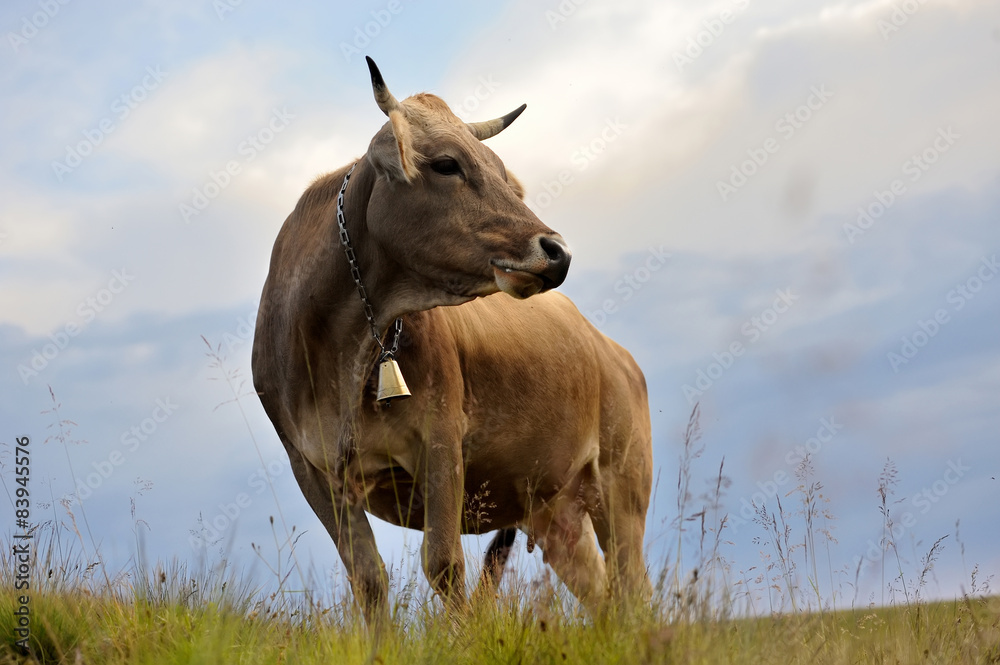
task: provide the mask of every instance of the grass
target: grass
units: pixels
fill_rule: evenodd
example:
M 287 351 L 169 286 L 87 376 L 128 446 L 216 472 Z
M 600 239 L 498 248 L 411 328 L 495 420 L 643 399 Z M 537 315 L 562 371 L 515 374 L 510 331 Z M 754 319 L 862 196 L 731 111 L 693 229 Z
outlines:
M 824 571 L 820 562 L 834 543 L 830 513 L 808 456 L 796 469 L 798 488 L 776 502 L 776 510 L 755 506 L 761 565 L 735 572 L 720 552 L 729 536 L 723 496 L 729 485 L 722 463 L 702 494 L 694 497 L 691 483 L 695 461 L 703 454 L 697 406 L 689 419 L 678 467 L 675 514 L 656 537 L 670 537 L 670 561 L 652 562 L 656 574 L 654 599 L 640 608 L 612 609 L 600 616 L 586 615 L 547 569 L 530 578 L 519 569 L 509 570 L 498 592 L 476 597 L 464 613 L 448 613 L 426 587 L 414 584 L 394 590 L 391 621 L 368 627 L 349 596 L 320 597 L 330 585 L 303 571 L 295 554 L 295 529 L 271 518 L 275 552 L 267 557 L 260 546 L 253 547 L 276 581 L 267 592 L 240 577 L 226 560 L 195 568 L 184 562 L 145 564 L 140 533 L 147 525 L 132 512 L 137 536 L 133 563 L 124 571 L 108 571 L 90 534 L 82 503 L 63 502 L 65 516 L 34 526 L 30 567 L 30 654 L 16 646 L 18 597 L 14 557 L 3 557 L 0 568 L 0 665 L 29 662 L 78 664 L 159 663 L 197 664 L 310 663 L 707 663 L 1000 663 L 1000 597 L 990 595 L 989 582 L 973 567 L 969 592 L 952 601 L 925 602 L 923 590 L 943 547 L 944 537 L 934 542 L 911 573 L 891 536 L 896 469 L 888 460 L 879 478 L 877 496 L 883 531 L 881 564 L 883 597 L 857 602 L 857 571 Z M 72 422 L 63 418 L 53 394 L 54 440 L 64 446 L 72 440 Z M 0 542 L 8 553 L 17 541 L 8 534 Z M 238 383 L 229 382 L 237 403 L 240 398 Z
M 203 663 L 207 664 L 298 663 L 704 663 L 1000 663 L 1000 597 L 992 596 L 973 570 L 972 592 L 955 601 L 921 602 L 922 585 L 932 567 L 940 540 L 931 547 L 911 581 L 901 573 L 888 606 L 864 606 L 836 611 L 830 599 L 816 598 L 808 536 L 794 546 L 785 518 L 760 508 L 758 521 L 779 559 L 758 573 L 770 604 L 759 612 L 746 589 L 746 574 L 726 586 L 727 563 L 718 556 L 719 535 L 705 526 L 706 507 L 688 516 L 690 497 L 681 500 L 677 525 L 692 524 L 701 563 L 684 576 L 678 564 L 660 574 L 653 602 L 640 608 L 593 617 L 583 612 L 549 572 L 530 580 L 515 568 L 495 595 L 477 598 L 465 613 L 449 615 L 429 592 L 414 585 L 395 591 L 392 621 L 374 628 L 367 626 L 351 599 L 319 601 L 288 584 L 289 573 L 275 566 L 278 589 L 268 594 L 235 575 L 227 562 L 194 570 L 184 563 L 134 567 L 114 573 L 104 570 L 98 551 L 84 547 L 85 540 L 67 505 L 68 519 L 36 526 L 31 571 L 30 656 L 14 644 L 16 594 L 0 595 L 0 663 Z M 13 590 L 16 569 L 8 556 L 0 567 L 0 586 Z M 290 544 L 275 540 L 279 557 L 291 562 Z M 800 586 L 797 562 L 810 571 Z
M 186 600 L 189 583 L 173 578 L 168 596 L 152 599 L 128 592 L 95 594 L 83 589 L 46 590 L 33 594 L 31 624 L 33 659 L 45 663 L 352 663 L 766 663 L 1000 663 L 1000 598 L 972 598 L 907 606 L 830 612 L 802 612 L 755 617 L 666 621 L 669 610 L 662 598 L 642 612 L 591 619 L 566 608 L 551 586 L 540 584 L 531 593 L 502 592 L 498 598 L 476 604 L 463 616 L 449 616 L 431 603 L 379 629 L 370 630 L 350 604 L 324 608 L 269 608 L 268 601 L 245 596 L 216 584 L 215 591 L 197 602 Z M 0 604 L 0 632 L 12 635 L 13 599 L 5 593 Z M 0 647 L 0 663 L 28 662 L 6 639 Z

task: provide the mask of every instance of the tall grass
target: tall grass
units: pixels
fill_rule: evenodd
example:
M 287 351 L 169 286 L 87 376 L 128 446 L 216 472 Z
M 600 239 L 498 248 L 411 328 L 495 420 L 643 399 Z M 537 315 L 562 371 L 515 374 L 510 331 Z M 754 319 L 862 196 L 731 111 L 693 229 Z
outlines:
M 224 565 L 193 570 L 181 562 L 154 566 L 144 577 L 137 568 L 108 576 L 94 575 L 94 561 L 77 547 L 57 549 L 58 529 L 50 523 L 37 529 L 31 607 L 31 656 L 23 656 L 13 645 L 13 593 L 0 597 L 0 663 L 38 662 L 49 663 L 573 663 L 835 663 L 998 662 L 1000 655 L 1000 599 L 973 592 L 956 601 L 902 604 L 819 612 L 799 611 L 722 616 L 713 602 L 720 590 L 691 575 L 683 588 L 659 584 L 653 603 L 640 609 L 612 609 L 600 616 L 587 616 L 548 574 L 529 579 L 516 570 L 494 595 L 474 600 L 466 612 L 451 615 L 428 593 L 409 589 L 396 593 L 392 620 L 376 627 L 367 626 L 350 598 L 332 603 L 316 603 L 254 588 Z M 13 570 L 6 562 L 0 571 L 0 584 L 11 590 Z
M 668 539 L 670 555 L 664 561 L 650 561 L 655 579 L 654 598 L 643 607 L 611 608 L 601 615 L 586 614 L 547 568 L 530 575 L 520 568 L 509 569 L 499 590 L 475 596 L 465 612 L 448 612 L 411 567 L 408 586 L 393 587 L 391 620 L 369 627 L 348 593 L 333 594 L 317 571 L 304 569 L 296 552 L 299 536 L 281 518 L 270 518 L 272 542 L 252 546 L 274 580 L 265 591 L 222 555 L 216 562 L 146 562 L 142 535 L 148 527 L 133 508 L 135 555 L 122 570 L 108 570 L 88 530 L 80 502 L 51 503 L 52 518 L 32 528 L 30 654 L 14 646 L 16 593 L 6 592 L 0 598 L 0 664 L 28 662 L 57 663 L 511 663 L 834 663 L 1000 663 L 1000 601 L 974 566 L 968 591 L 957 601 L 927 603 L 922 595 L 946 539 L 937 539 L 910 572 L 893 539 L 891 507 L 897 474 L 890 460 L 878 478 L 877 503 L 883 534 L 882 602 L 857 603 L 857 571 L 832 570 L 833 518 L 808 456 L 796 468 L 797 488 L 771 506 L 755 506 L 761 564 L 737 571 L 722 553 L 730 540 L 723 496 L 730 485 L 723 460 L 700 494 L 693 489 L 696 462 L 704 454 L 697 406 L 689 418 L 678 463 L 675 514 L 654 537 Z M 239 374 L 228 372 L 217 347 L 208 351 L 238 404 L 243 395 Z M 72 422 L 64 418 L 53 393 L 54 441 L 70 444 Z M 2 558 L 0 581 L 5 591 L 14 589 L 15 565 L 10 557 Z M 9 553 L 14 537 L 5 534 L 0 544 Z M 964 553 L 957 523 L 954 539 Z

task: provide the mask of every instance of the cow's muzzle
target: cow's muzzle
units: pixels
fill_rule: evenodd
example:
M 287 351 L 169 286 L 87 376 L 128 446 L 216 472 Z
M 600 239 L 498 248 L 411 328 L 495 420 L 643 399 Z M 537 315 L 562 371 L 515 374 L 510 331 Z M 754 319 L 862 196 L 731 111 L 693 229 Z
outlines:
M 523 299 L 559 286 L 565 280 L 571 260 L 571 252 L 559 235 L 537 235 L 532 241 L 532 249 L 527 260 L 520 262 L 499 259 L 491 260 L 497 286 L 500 290 L 514 297 Z

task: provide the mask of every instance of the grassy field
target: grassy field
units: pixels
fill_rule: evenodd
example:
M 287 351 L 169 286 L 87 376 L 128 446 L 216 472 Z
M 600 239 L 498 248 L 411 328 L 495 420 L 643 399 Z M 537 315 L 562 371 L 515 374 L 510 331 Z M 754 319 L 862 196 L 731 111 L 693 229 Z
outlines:
M 122 580 L 116 591 L 93 592 L 90 584 L 67 584 L 65 579 L 45 583 L 46 590 L 32 594 L 30 625 L 32 657 L 24 657 L 14 644 L 16 600 L 7 592 L 0 601 L 0 662 L 91 663 L 339 663 L 738 663 L 1000 663 L 1000 599 L 992 597 L 833 612 L 800 612 L 746 618 L 698 617 L 664 597 L 642 611 L 593 619 L 577 613 L 549 584 L 518 586 L 478 604 L 461 616 L 448 616 L 435 600 L 398 610 L 395 620 L 380 629 L 369 629 L 350 605 L 303 607 L 274 596 L 259 598 L 235 585 L 162 577 L 139 589 Z
M 1000 663 L 1000 601 L 976 566 L 960 599 L 926 603 L 923 593 L 946 537 L 936 540 L 917 564 L 905 564 L 891 535 L 896 468 L 887 460 L 876 488 L 884 536 L 881 542 L 882 597 L 858 601 L 858 570 L 823 570 L 822 555 L 834 543 L 820 483 L 814 481 L 808 457 L 796 472 L 799 487 L 772 511 L 757 505 L 755 542 L 761 549 L 761 564 L 739 571 L 719 553 L 729 536 L 727 515 L 721 509 L 728 482 L 720 465 L 706 492 L 692 496 L 692 464 L 700 455 L 697 407 L 692 413 L 677 468 L 676 509 L 661 529 L 676 547 L 670 561 L 649 561 L 656 576 L 654 599 L 640 608 L 612 609 L 600 616 L 586 615 L 546 568 L 530 576 L 518 567 L 508 571 L 499 591 L 477 597 L 464 612 L 448 614 L 424 584 L 393 588 L 391 619 L 376 627 L 367 626 L 341 583 L 339 593 L 322 574 L 298 569 L 293 528 L 282 537 L 283 520 L 271 520 L 276 550 L 266 563 L 275 579 L 267 591 L 251 585 L 225 559 L 198 567 L 186 562 L 145 564 L 140 540 L 129 568 L 109 571 L 89 531 L 83 503 L 63 502 L 65 517 L 33 526 L 27 561 L 10 555 L 25 543 L 10 534 L 0 535 L 0 588 L 0 665 L 31 662 L 76 664 L 159 663 L 305 663 L 445 663 L 809 663 Z M 20 578 L 30 578 L 30 591 L 17 591 Z M 132 502 L 137 536 L 143 524 Z M 26 611 L 19 595 L 30 593 Z M 954 537 L 965 557 L 957 526 Z M 479 553 L 466 553 L 471 564 Z
M 15 587 L 20 570 L 11 556 L 3 557 L 0 573 L 0 664 L 33 662 L 79 664 L 156 663 L 338 663 L 772 663 L 1000 663 L 1000 602 L 974 568 L 969 593 L 947 602 L 922 602 L 921 593 L 941 541 L 936 542 L 911 577 L 900 574 L 889 582 L 888 605 L 878 607 L 839 597 L 819 598 L 810 547 L 815 534 L 792 541 L 782 518 L 762 509 L 757 523 L 772 535 L 760 544 L 771 547 L 775 560 L 749 575 L 733 575 L 718 554 L 718 533 L 703 526 L 704 509 L 688 516 L 686 500 L 678 503 L 682 523 L 695 524 L 691 549 L 701 553 L 698 566 L 681 575 L 680 564 L 662 568 L 652 602 L 637 609 L 613 610 L 599 617 L 585 614 L 552 575 L 543 570 L 530 578 L 518 569 L 509 570 L 500 591 L 477 598 L 464 613 L 449 614 L 430 592 L 415 585 L 394 591 L 391 620 L 375 628 L 367 626 L 348 595 L 340 600 L 310 600 L 307 590 L 330 594 L 329 582 L 292 583 L 291 569 L 277 570 L 277 590 L 265 592 L 238 577 L 227 562 L 196 570 L 185 564 L 138 566 L 110 574 L 94 548 L 88 549 L 71 510 L 67 523 L 41 525 L 34 530 L 28 626 L 30 655 L 17 646 L 20 604 Z M 7 536 L 0 539 L 7 553 L 20 542 Z M 291 563 L 290 542 L 277 553 Z

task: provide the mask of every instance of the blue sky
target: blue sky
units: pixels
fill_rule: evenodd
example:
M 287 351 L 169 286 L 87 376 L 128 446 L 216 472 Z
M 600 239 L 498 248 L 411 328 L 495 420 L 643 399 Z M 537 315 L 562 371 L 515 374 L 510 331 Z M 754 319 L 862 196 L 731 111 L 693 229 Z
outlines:
M 82 503 L 105 558 L 125 566 L 135 540 L 129 499 L 134 497 L 151 558 L 199 560 L 188 534 L 200 518 L 226 525 L 208 557 L 224 552 L 239 566 L 257 566 L 250 543 L 271 542 L 268 518 L 279 509 L 325 585 L 341 580 L 336 552 L 293 483 L 281 445 L 253 395 L 234 403 L 201 338 L 220 348 L 227 368 L 249 380 L 249 334 L 275 234 L 309 181 L 361 154 L 384 119 L 373 102 L 363 55 L 374 56 L 397 98 L 425 90 L 441 95 L 465 119 L 493 118 L 527 102 L 518 123 L 489 143 L 526 186 L 529 205 L 572 245 L 575 261 L 563 289 L 600 328 L 632 351 L 648 377 L 659 483 L 647 533 L 650 564 L 659 570 L 674 539 L 676 476 L 682 436 L 694 399 L 700 400 L 704 453 L 695 466 L 695 493 L 702 493 L 724 457 L 730 527 L 724 552 L 734 573 L 761 567 L 760 527 L 738 522 L 743 500 L 776 493 L 795 521 L 795 451 L 808 449 L 835 522 L 827 566 L 847 589 L 857 561 L 881 538 L 877 480 L 888 458 L 899 469 L 893 512 L 907 576 L 935 539 L 949 534 L 926 594 L 950 598 L 968 588 L 971 568 L 996 573 L 1000 412 L 999 285 L 995 260 L 1000 249 L 1000 80 L 1000 7 L 970 0 L 911 2 L 519 2 L 455 5 L 404 0 L 336 6 L 305 2 L 291 10 L 255 0 L 206 2 L 182 3 L 6 3 L 0 13 L 0 91 L 0 395 L 0 442 L 31 436 L 33 492 L 50 500 L 74 491 L 70 470 L 93 486 Z M 386 562 L 410 576 L 421 534 L 379 525 L 376 530 Z M 52 387 L 77 444 L 48 442 Z M 878 562 L 863 567 L 858 599 L 881 598 Z M 518 565 L 534 571 L 539 559 L 523 551 Z M 13 479 L 10 456 L 1 458 L 7 489 Z M 486 540 L 469 538 L 468 552 L 477 557 Z

